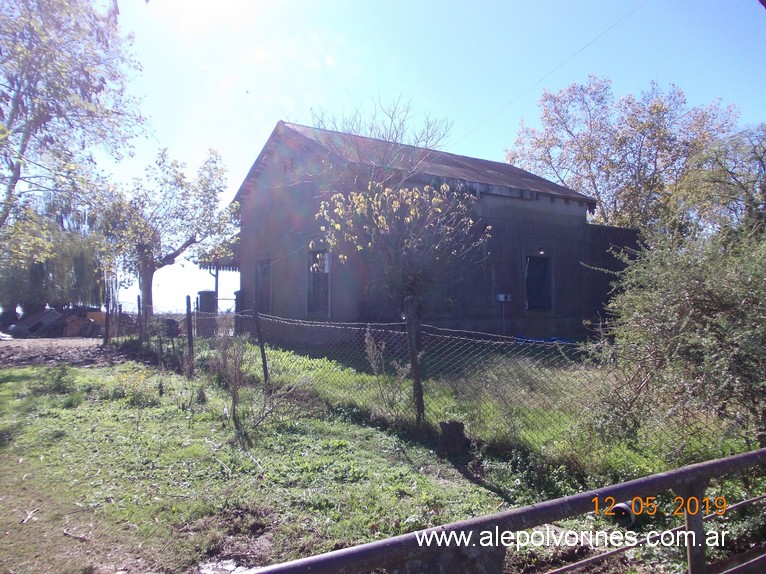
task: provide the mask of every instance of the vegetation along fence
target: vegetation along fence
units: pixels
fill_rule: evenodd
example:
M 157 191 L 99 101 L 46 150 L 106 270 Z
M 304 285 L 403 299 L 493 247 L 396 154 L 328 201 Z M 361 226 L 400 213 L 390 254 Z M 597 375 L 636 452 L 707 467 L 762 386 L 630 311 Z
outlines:
M 691 407 L 680 397 L 643 383 L 639 387 L 620 373 L 617 366 L 595 360 L 585 347 L 570 343 L 533 341 L 473 332 L 455 331 L 410 322 L 383 324 L 346 324 L 300 321 L 250 313 L 218 315 L 193 312 L 189 306 L 188 315 L 154 317 L 145 328 L 144 337 L 177 367 L 188 370 L 208 368 L 213 356 L 231 348 L 227 341 L 251 341 L 242 357 L 247 374 L 240 383 L 261 384 L 268 394 L 277 389 L 299 389 L 321 399 L 331 408 L 391 427 L 440 438 L 442 449 L 453 456 L 481 449 L 505 453 L 521 448 L 581 469 L 583 473 L 626 478 L 751 449 L 756 430 L 726 422 L 711 411 Z
M 760 573 L 766 569 L 766 558 L 762 548 L 757 555 L 745 557 L 743 562 L 736 559 L 708 567 L 706 555 L 706 533 L 703 527 L 704 520 L 713 517 L 721 518 L 726 512 L 725 499 L 711 516 L 705 516 L 700 501 L 705 500 L 705 489 L 710 479 L 766 464 L 766 448 L 756 451 L 702 463 L 542 503 L 454 523 L 259 569 L 262 574 L 295 574 L 305 572 L 317 574 L 350 574 L 387 571 L 403 574 L 425 572 L 462 572 L 476 574 L 500 574 L 503 570 L 506 547 L 513 548 L 514 544 L 506 534 L 517 535 L 516 541 L 529 541 L 534 536 L 521 537 L 520 533 L 537 526 L 592 512 L 597 501 L 626 500 L 635 508 L 637 501 L 653 501 L 654 495 L 670 489 L 683 501 L 684 526 L 661 533 L 654 533 L 630 543 L 611 542 L 618 548 L 549 572 L 559 574 L 591 567 L 595 563 L 643 543 L 658 545 L 657 538 L 670 538 L 672 542 L 686 547 L 688 574 L 706 574 L 711 571 L 744 574 Z M 622 540 L 623 531 L 611 531 L 612 540 Z M 750 505 L 755 499 L 744 502 Z

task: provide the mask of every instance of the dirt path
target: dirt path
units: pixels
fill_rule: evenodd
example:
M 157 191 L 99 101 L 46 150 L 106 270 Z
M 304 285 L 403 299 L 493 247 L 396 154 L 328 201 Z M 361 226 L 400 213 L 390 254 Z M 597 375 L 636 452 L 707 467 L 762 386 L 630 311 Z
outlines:
M 101 366 L 108 365 L 124 360 L 121 356 L 117 355 L 112 347 L 102 348 L 102 339 L 64 338 L 52 339 L 20 339 L 0 340 L 0 367 L 6 366 L 45 365 L 52 366 L 57 364 L 64 363 L 74 366 Z

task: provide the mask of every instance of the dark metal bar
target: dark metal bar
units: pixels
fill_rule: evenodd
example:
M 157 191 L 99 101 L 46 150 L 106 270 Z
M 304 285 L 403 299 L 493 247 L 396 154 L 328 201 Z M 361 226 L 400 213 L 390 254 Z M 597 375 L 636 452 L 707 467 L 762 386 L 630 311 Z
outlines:
M 548 571 L 546 574 L 563 574 L 574 571 L 610 558 L 619 554 L 624 553 L 633 548 L 632 546 L 622 546 L 584 559 L 577 562 Z M 758 497 L 753 498 L 728 506 L 727 513 L 733 512 L 739 508 L 766 499 L 766 494 Z M 640 539 L 637 546 L 641 546 L 647 543 L 655 542 L 661 539 L 661 532 L 645 539 Z M 686 529 L 686 525 L 682 525 L 667 531 L 673 533 L 679 532 Z M 712 513 L 703 517 L 703 521 L 720 516 L 716 513 Z
M 188 294 L 186 297 L 186 323 L 187 335 L 188 357 L 188 370 L 187 375 L 189 379 L 193 379 L 194 370 L 193 333 L 192 329 L 193 329 L 191 309 L 191 299 Z
M 353 547 L 255 570 L 260 574 L 310 573 L 343 574 L 362 573 L 378 568 L 396 567 L 399 572 L 409 572 L 408 563 L 419 564 L 422 572 L 423 563 L 431 562 L 438 554 L 440 561 L 447 563 L 489 548 L 454 546 L 419 545 L 417 535 L 428 532 L 473 532 L 473 540 L 478 540 L 479 533 L 497 529 L 501 531 L 518 531 L 594 511 L 593 498 L 611 496 L 618 500 L 630 500 L 634 497 L 642 497 L 668 490 L 680 491 L 695 484 L 761 464 L 766 464 L 766 448 L 742 454 L 692 465 L 615 485 L 479 518 L 470 519 Z
M 685 499 L 685 521 L 686 531 L 694 534 L 693 538 L 686 537 L 688 570 L 689 574 L 706 574 L 707 570 L 706 561 L 706 554 L 705 535 L 703 527 L 703 517 L 700 506 L 704 497 L 707 486 L 707 479 L 701 479 L 678 489 L 675 491 Z M 693 500 L 696 504 L 696 512 L 689 512 Z

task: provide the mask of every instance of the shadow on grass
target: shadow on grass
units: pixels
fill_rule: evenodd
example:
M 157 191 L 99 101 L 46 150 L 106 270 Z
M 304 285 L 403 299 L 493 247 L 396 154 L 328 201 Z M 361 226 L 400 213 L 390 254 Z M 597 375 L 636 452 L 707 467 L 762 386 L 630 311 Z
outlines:
M 409 425 L 393 424 L 387 420 L 374 417 L 370 411 L 356 407 L 340 407 L 328 405 L 328 409 L 331 414 L 342 417 L 355 424 L 373 427 L 386 432 L 406 442 L 414 443 L 427 448 L 439 454 L 443 459 L 448 461 L 462 476 L 474 484 L 491 492 L 509 504 L 514 504 L 515 500 L 502 488 L 484 479 L 472 470 L 472 464 L 475 460 L 473 453 L 468 453 L 458 456 L 447 456 L 441 445 L 441 436 L 438 426 L 428 422 L 424 423 L 418 430 L 413 423 Z M 416 466 L 405 451 L 399 452 L 412 466 Z
M 446 457 L 455 469 L 466 479 L 472 483 L 482 488 L 491 492 L 510 505 L 516 504 L 516 500 L 507 493 L 506 490 L 486 480 L 472 469 L 476 460 L 470 452 L 465 455 Z
M 0 371 L 0 384 L 33 382 L 39 380 L 40 376 L 39 371 L 35 371 L 27 368 L 16 368 L 9 371 L 7 370 Z

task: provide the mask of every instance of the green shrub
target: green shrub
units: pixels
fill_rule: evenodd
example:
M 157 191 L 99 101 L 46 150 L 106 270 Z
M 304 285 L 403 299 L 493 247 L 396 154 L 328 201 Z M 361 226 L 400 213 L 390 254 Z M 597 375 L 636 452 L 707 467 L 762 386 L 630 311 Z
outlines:
M 81 391 L 76 391 L 67 395 L 64 399 L 62 403 L 62 407 L 65 408 L 70 409 L 78 407 L 83 402 L 84 398 L 84 393 Z
M 36 396 L 54 394 L 64 395 L 69 394 L 75 391 L 75 382 L 74 377 L 68 366 L 63 364 L 48 368 L 42 378 L 36 382 L 30 385 L 30 392 Z

